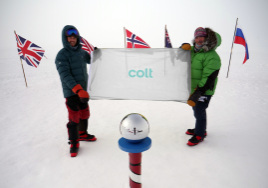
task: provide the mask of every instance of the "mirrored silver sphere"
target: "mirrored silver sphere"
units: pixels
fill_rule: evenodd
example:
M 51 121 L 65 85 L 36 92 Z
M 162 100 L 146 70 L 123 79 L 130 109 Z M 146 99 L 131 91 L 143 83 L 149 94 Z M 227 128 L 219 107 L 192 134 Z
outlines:
M 133 113 L 126 115 L 122 120 L 120 124 L 120 132 L 123 137 L 131 142 L 132 141 L 140 141 L 144 139 L 148 136 L 149 132 L 149 123 L 147 119 L 142 115 L 137 113 Z

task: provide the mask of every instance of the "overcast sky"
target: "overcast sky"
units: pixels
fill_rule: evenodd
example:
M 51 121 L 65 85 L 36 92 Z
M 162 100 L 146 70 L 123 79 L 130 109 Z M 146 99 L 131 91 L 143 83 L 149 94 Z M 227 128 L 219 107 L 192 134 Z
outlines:
M 35 43 L 43 48 L 49 53 L 56 53 L 62 48 L 61 35 L 62 28 L 66 25 L 73 25 L 77 27 L 81 35 L 94 45 L 100 48 L 124 48 L 124 43 L 123 26 L 132 32 L 139 36 L 144 40 L 153 48 L 164 48 L 164 27 L 167 25 L 173 47 L 178 47 L 185 42 L 190 42 L 193 37 L 194 30 L 198 27 L 210 27 L 220 34 L 222 38 L 221 50 L 230 50 L 233 38 L 236 20 L 238 17 L 249 46 L 249 50 L 267 49 L 268 43 L 267 35 L 268 29 L 267 18 L 268 20 L 268 0 L 174 0 L 88 0 L 84 1 L 80 0 L 1 0 L 0 5 L 1 30 L 2 42 L 0 49 L 7 48 L 16 48 L 16 43 L 14 34 L 14 30 L 23 37 Z

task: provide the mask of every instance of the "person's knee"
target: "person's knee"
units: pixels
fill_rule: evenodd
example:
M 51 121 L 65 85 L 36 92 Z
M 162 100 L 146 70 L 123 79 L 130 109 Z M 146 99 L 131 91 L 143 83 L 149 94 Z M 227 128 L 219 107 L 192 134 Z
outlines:
M 86 107 L 88 108 L 82 109 L 80 111 L 80 119 L 88 119 L 90 116 L 89 106 Z
M 79 123 L 80 119 L 80 115 L 79 111 L 69 111 L 69 120 L 73 121 L 75 123 Z
M 79 106 L 79 102 L 80 102 L 78 97 L 76 96 L 70 96 L 72 97 L 68 97 L 66 101 L 66 104 L 68 111 L 69 120 L 76 123 L 79 123 L 80 117 Z
M 195 118 L 198 120 L 205 120 L 206 118 L 206 112 L 204 111 L 198 111 L 194 113 Z

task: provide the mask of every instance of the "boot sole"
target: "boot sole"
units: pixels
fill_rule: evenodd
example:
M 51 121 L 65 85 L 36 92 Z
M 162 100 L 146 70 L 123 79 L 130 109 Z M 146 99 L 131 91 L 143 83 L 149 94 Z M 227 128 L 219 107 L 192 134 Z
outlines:
M 70 153 L 71 155 L 71 157 L 76 157 L 78 153 Z
M 89 140 L 87 139 L 79 139 L 79 141 L 87 141 L 92 142 L 97 140 L 97 138 Z
M 196 143 L 194 143 L 188 142 L 187 145 L 192 146 L 198 145 L 198 144 L 204 140 L 201 140 L 200 142 Z
M 194 134 L 187 131 L 186 134 L 189 135 L 194 135 Z M 207 132 L 204 136 L 204 139 L 207 135 Z
M 189 135 L 194 135 L 194 134 L 187 131 L 186 134 Z

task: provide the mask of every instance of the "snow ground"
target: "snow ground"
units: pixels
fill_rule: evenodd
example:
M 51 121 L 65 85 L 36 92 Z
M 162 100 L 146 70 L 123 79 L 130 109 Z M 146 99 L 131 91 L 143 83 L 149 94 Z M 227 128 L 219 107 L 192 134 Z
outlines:
M 222 59 L 222 65 L 216 95 L 212 98 L 208 111 L 208 136 L 202 143 L 194 147 L 190 147 L 186 145 L 189 136 L 185 134 L 186 129 L 194 127 L 194 119 L 191 108 L 187 104 L 173 102 L 137 101 L 123 101 L 101 100 L 90 101 L 91 114 L 89 131 L 99 139 L 93 143 L 81 142 L 81 146 L 78 156 L 74 158 L 69 157 L 69 146 L 67 142 L 67 112 L 61 89 L 59 77 L 54 64 L 54 59 L 58 50 L 45 54 L 49 59 L 43 59 L 40 66 L 36 69 L 24 64 L 25 71 L 29 88 L 25 87 L 24 79 L 16 49 L 0 51 L 0 97 L 1 103 L 0 113 L 1 131 L 0 144 L 0 188 L 71 188 L 75 187 L 112 188 L 128 188 L 128 154 L 119 149 L 117 142 L 120 138 L 119 123 L 124 116 L 134 112 L 143 114 L 150 121 L 151 131 L 149 136 L 152 140 L 152 148 L 143 153 L 142 174 L 143 188 L 174 188 L 178 187 L 187 188 L 253 188 L 266 188 L 268 183 L 267 142 L 268 101 L 267 96 L 268 86 L 267 65 L 265 52 L 251 51 L 250 60 L 243 66 L 244 52 L 233 54 L 229 78 L 225 79 L 229 60 L 229 52 L 221 51 L 219 53 Z

